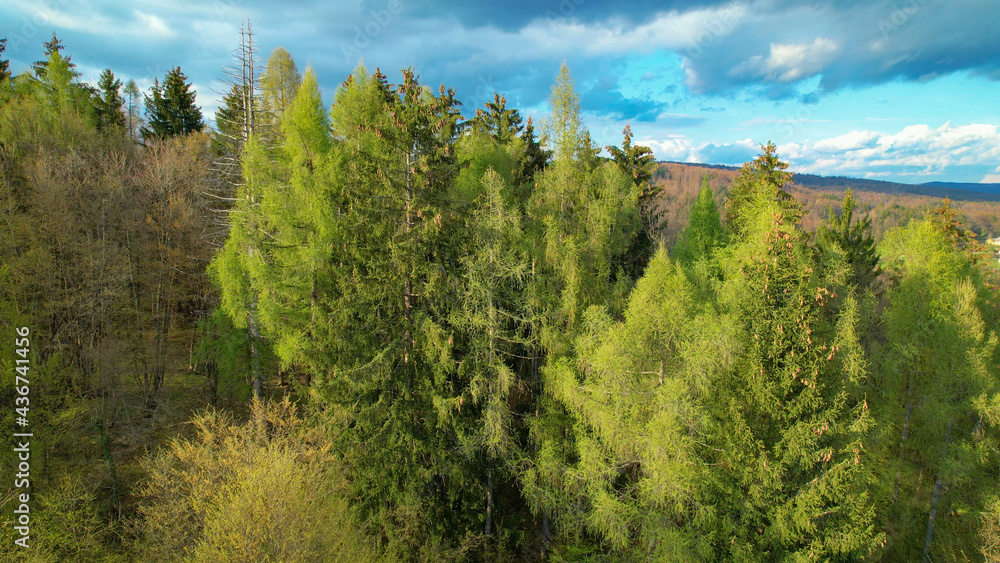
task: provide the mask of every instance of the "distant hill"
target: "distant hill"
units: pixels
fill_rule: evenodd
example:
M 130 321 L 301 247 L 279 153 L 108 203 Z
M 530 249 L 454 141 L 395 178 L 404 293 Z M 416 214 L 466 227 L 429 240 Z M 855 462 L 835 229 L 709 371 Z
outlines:
M 874 232 L 877 238 L 889 229 L 920 217 L 941 205 L 946 197 L 952 199 L 952 206 L 971 230 L 984 236 L 1000 235 L 1000 184 L 976 184 L 935 182 L 917 185 L 842 177 L 829 177 L 807 174 L 794 174 L 792 186 L 787 189 L 806 210 L 801 225 L 808 230 L 814 230 L 831 209 L 838 211 L 846 188 L 852 189 L 859 204 L 859 211 L 866 213 L 871 218 Z M 722 212 L 729 184 L 739 173 L 740 167 L 672 162 L 659 162 L 653 177 L 654 182 L 664 187 L 658 208 L 665 222 L 663 232 L 669 243 L 686 226 L 688 214 L 700 189 L 702 176 L 707 176 Z
M 831 190 L 842 191 L 849 187 L 856 191 L 865 191 L 889 194 L 911 194 L 942 198 L 946 197 L 956 201 L 991 201 L 1000 202 L 1000 184 L 959 183 L 955 182 L 931 182 L 919 184 L 909 184 L 868 179 L 853 178 L 840 176 L 824 176 L 794 173 L 793 182 L 801 187 L 819 190 Z M 696 164 L 665 161 L 658 164 L 672 166 L 684 166 L 715 171 L 729 171 L 738 172 L 740 167 L 722 165 Z

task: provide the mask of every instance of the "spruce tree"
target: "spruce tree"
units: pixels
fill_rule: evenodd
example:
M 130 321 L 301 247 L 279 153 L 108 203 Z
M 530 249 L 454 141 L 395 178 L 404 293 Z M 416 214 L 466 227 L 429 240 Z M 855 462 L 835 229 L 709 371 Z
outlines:
M 850 189 L 848 189 L 843 201 L 840 215 L 836 215 L 831 208 L 829 214 L 817 231 L 817 243 L 821 250 L 836 244 L 844 254 L 852 269 L 852 282 L 859 287 L 868 288 L 874 284 L 880 272 L 870 218 L 865 215 L 855 222 L 854 217 L 856 202 Z
M 472 425 L 479 408 L 468 392 L 471 373 L 457 371 L 463 338 L 457 331 L 453 314 L 460 304 L 462 240 L 468 235 L 451 193 L 457 171 L 455 147 L 459 117 L 453 92 L 442 88 L 435 94 L 420 84 L 412 71 L 404 71 L 402 83 L 393 88 L 378 70 L 372 75 L 359 67 L 337 92 L 330 117 L 338 151 L 338 175 L 343 187 L 336 190 L 332 227 L 340 234 L 333 249 L 336 276 L 320 300 L 326 332 L 320 394 L 344 419 L 339 438 L 350 473 L 351 488 L 365 525 L 382 533 L 388 549 L 399 557 L 415 558 L 422 547 L 427 554 L 456 548 L 469 533 L 480 534 L 486 529 L 488 474 L 472 460 L 480 449 L 479 433 Z
M 475 116 L 467 123 L 473 130 L 483 132 L 491 136 L 500 143 L 509 143 L 524 131 L 521 117 L 517 109 L 506 107 L 506 97 L 495 92 L 493 101 L 485 104 L 487 110 L 477 109 Z
M 204 128 L 201 110 L 195 103 L 196 93 L 191 90 L 191 85 L 178 66 L 167 72 L 162 84 L 156 79 L 149 95 L 145 99 L 148 127 L 143 130 L 143 137 L 172 137 L 200 131 Z
M 794 202 L 789 194 L 783 187 L 791 182 L 792 174 L 785 172 L 789 165 L 778 158 L 775 145 L 769 141 L 767 145 L 761 145 L 762 152 L 754 160 L 744 164 L 739 175 L 735 178 L 729 188 L 729 193 L 726 205 L 726 224 L 730 233 L 741 237 L 747 227 L 746 222 L 757 213 L 753 208 L 762 202 L 773 201 L 788 203 Z
M 864 393 L 867 372 L 858 334 L 858 308 L 853 296 L 844 296 L 843 269 L 824 269 L 807 243 L 808 236 L 796 227 L 801 213 L 793 201 L 772 199 L 774 186 L 761 177 L 750 192 L 761 194 L 741 211 L 742 236 L 727 252 L 725 283 L 720 290 L 720 310 L 739 325 L 741 349 L 732 366 L 714 379 L 707 404 L 714 423 L 701 455 L 713 468 L 706 488 L 713 507 L 715 553 L 732 560 L 825 559 L 857 559 L 874 552 L 883 539 L 875 528 L 875 506 L 868 491 L 871 481 L 871 459 L 866 449 L 866 436 L 874 423 Z
M 63 57 L 62 52 L 65 48 L 62 42 L 57 36 L 54 31 L 51 40 L 43 42 L 44 50 L 44 59 L 32 63 L 32 70 L 38 80 L 44 80 L 49 65 L 50 59 L 53 54 L 59 54 L 66 64 L 68 69 L 74 80 L 80 76 L 80 73 L 76 71 L 76 65 L 71 60 L 71 56 Z
M 125 129 L 125 116 L 123 112 L 124 102 L 120 94 L 122 82 L 114 76 L 110 69 L 105 69 L 100 75 L 98 83 L 98 94 L 94 100 L 94 104 L 97 121 L 98 129 Z
M 638 200 L 638 207 L 642 221 L 642 228 L 637 232 L 630 249 L 626 253 L 621 265 L 628 276 L 632 279 L 637 279 L 642 273 L 649 259 L 655 250 L 655 241 L 660 228 L 661 217 L 658 211 L 658 197 L 662 188 L 651 183 L 652 172 L 657 166 L 652 152 L 648 147 L 632 144 L 632 134 L 630 126 L 626 125 L 623 131 L 623 140 L 621 149 L 612 145 L 606 148 L 619 168 L 631 179 L 639 191 Z
M 12 76 L 9 66 L 9 60 L 3 59 L 2 56 L 5 51 L 6 47 L 7 38 L 0 38 L 0 83 L 10 80 Z

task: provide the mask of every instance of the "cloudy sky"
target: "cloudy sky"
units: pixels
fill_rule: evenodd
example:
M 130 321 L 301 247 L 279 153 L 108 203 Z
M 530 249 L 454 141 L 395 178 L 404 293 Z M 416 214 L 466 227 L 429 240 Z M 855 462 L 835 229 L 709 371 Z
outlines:
M 360 59 L 396 79 L 400 68 L 414 67 L 425 84 L 454 86 L 469 116 L 498 90 L 526 114 L 543 120 L 551 85 L 562 61 L 572 70 L 590 133 L 601 144 L 619 143 L 625 123 L 662 160 L 738 164 L 753 157 L 759 144 L 772 140 L 795 171 L 917 183 L 931 181 L 1000 182 L 1000 42 L 995 31 L 1000 21 L 1000 3 L 995 0 L 736 0 L 631 0 L 627 2 L 592 0 L 517 0 L 489 5 L 461 0 L 365 0 L 349 2 L 297 1 L 293 7 L 260 0 L 164 0 L 125 2 L 94 0 L 5 0 L 0 7 L 0 37 L 8 37 L 7 55 L 16 71 L 41 57 L 42 43 L 56 31 L 87 80 L 93 82 L 104 66 L 147 87 L 177 64 L 194 83 L 207 118 L 211 118 L 224 87 L 219 81 L 239 40 L 239 26 L 249 18 L 265 58 L 277 45 L 289 49 L 301 69 L 314 67 L 327 100 Z

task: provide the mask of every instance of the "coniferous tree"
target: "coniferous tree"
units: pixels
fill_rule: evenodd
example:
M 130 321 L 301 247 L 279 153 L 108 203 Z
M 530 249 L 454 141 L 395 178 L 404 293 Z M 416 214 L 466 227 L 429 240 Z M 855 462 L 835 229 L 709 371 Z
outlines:
M 280 129 L 283 113 L 291 104 L 303 80 L 293 59 L 288 51 L 283 47 L 276 47 L 266 63 L 264 71 L 260 77 L 260 86 L 262 91 L 263 111 L 270 116 L 270 122 L 275 129 Z
M 95 115 L 97 119 L 98 129 L 109 129 L 118 128 L 123 129 L 125 125 L 125 116 L 123 112 L 124 103 L 120 93 L 122 82 L 114 76 L 110 69 L 105 69 L 100 75 L 98 83 L 98 95 L 94 98 Z
M 856 202 L 850 189 L 848 189 L 843 200 L 840 216 L 836 215 L 831 208 L 827 218 L 817 231 L 817 242 L 821 250 L 836 244 L 845 255 L 846 259 L 852 270 L 852 282 L 859 287 L 866 288 L 873 286 L 880 272 L 874 239 L 871 230 L 871 220 L 866 215 L 855 222 L 854 213 Z
M 987 292 L 970 258 L 933 216 L 889 232 L 878 247 L 884 264 L 899 280 L 887 292 L 889 304 L 884 314 L 885 343 L 879 351 L 879 377 L 871 387 L 878 406 L 880 448 L 883 458 L 879 494 L 888 543 L 886 557 L 896 559 L 956 560 L 965 546 L 974 542 L 978 528 L 965 519 L 960 506 L 980 510 L 987 505 L 996 479 L 1000 386 L 996 376 L 997 341 L 996 328 L 986 325 L 982 295 Z
M 5 51 L 6 47 L 7 38 L 0 38 L 0 83 L 10 80 L 12 77 L 9 65 L 9 60 L 3 59 L 2 56 Z
M 661 249 L 654 257 L 629 298 L 623 321 L 616 322 L 599 306 L 588 309 L 585 329 L 576 340 L 577 358 L 562 358 L 546 367 L 547 390 L 572 416 L 571 438 L 565 441 L 575 452 L 569 461 L 559 461 L 557 452 L 542 448 L 537 466 L 528 471 L 527 485 L 544 489 L 543 482 L 559 483 L 550 508 L 564 538 L 587 531 L 602 541 L 591 549 L 593 553 L 606 553 L 605 546 L 629 560 L 695 560 L 709 556 L 710 545 L 701 536 L 710 508 L 702 503 L 707 472 L 697 453 L 697 443 L 707 431 L 707 415 L 697 401 L 709 391 L 712 358 L 723 358 L 733 347 L 733 337 L 709 328 L 695 301 L 695 293 L 683 270 Z
M 536 185 L 528 210 L 535 247 L 533 274 L 528 290 L 534 317 L 532 332 L 539 353 L 544 352 L 549 366 L 569 353 L 583 322 L 585 311 L 593 305 L 604 306 L 615 316 L 620 314 L 631 281 L 615 265 L 620 264 L 640 226 L 637 208 L 638 189 L 613 162 L 599 163 L 579 115 L 579 102 L 568 70 L 563 64 L 552 91 L 552 115 L 548 123 L 549 137 L 555 157 L 554 162 L 536 177 Z M 565 467 L 576 455 L 572 420 L 563 401 L 544 393 L 538 396 L 537 415 L 530 423 L 534 451 L 527 470 L 521 474 L 527 498 L 536 514 L 541 515 L 543 540 L 549 541 L 554 516 L 560 516 L 563 505 L 572 504 L 571 494 L 564 484 Z M 542 368 L 539 389 L 548 388 L 551 376 Z M 563 528 L 556 522 L 557 530 L 569 531 L 574 528 L 568 521 Z
M 201 110 L 195 103 L 196 93 L 191 90 L 191 85 L 178 66 L 168 71 L 162 84 L 157 79 L 151 88 L 150 95 L 145 98 L 148 127 L 143 130 L 143 137 L 172 137 L 200 131 L 204 128 Z
M 780 161 L 776 153 L 776 146 L 770 142 L 766 145 L 761 145 L 762 153 L 752 161 L 744 164 L 740 173 L 730 186 L 726 209 L 726 226 L 733 235 L 742 235 L 746 228 L 746 216 L 752 216 L 756 213 L 745 209 L 764 201 L 793 202 L 791 196 L 783 187 L 791 181 L 792 174 L 785 172 L 789 164 Z
M 54 53 L 58 53 L 65 61 L 70 73 L 74 79 L 79 77 L 80 73 L 76 71 L 76 65 L 71 60 L 71 56 L 62 57 L 62 52 L 65 48 L 62 42 L 57 36 L 54 31 L 51 40 L 44 42 L 44 59 L 32 63 L 32 69 L 37 79 L 44 79 L 51 57 Z
M 245 122 L 246 111 L 244 106 L 246 95 L 246 87 L 235 83 L 223 98 L 222 103 L 217 110 L 215 116 L 215 125 L 218 133 L 212 138 L 215 149 L 220 155 L 238 155 L 240 148 L 244 142 Z
M 141 93 L 134 79 L 129 79 L 124 86 L 124 93 L 127 97 L 126 108 L 127 124 L 127 131 L 132 139 L 138 140 L 140 131 L 143 127 L 141 105 L 142 100 Z
M 487 475 L 466 457 L 479 450 L 473 438 L 479 433 L 469 426 L 476 410 L 468 393 L 468 374 L 458 374 L 455 355 L 462 339 L 452 324 L 461 280 L 461 240 L 467 235 L 451 194 L 457 171 L 455 152 L 459 117 L 453 92 L 441 88 L 437 95 L 421 86 L 411 71 L 404 71 L 403 82 L 393 89 L 380 72 L 370 75 L 359 67 L 337 92 L 331 115 L 334 136 L 341 151 L 338 177 L 345 188 L 337 188 L 330 227 L 340 233 L 332 259 L 336 261 L 335 276 L 319 299 L 325 329 L 321 394 L 346 417 L 339 441 L 350 469 L 351 490 L 357 501 L 365 525 L 382 532 L 390 551 L 412 559 L 419 549 L 453 549 L 470 532 L 482 533 L 485 528 Z M 414 463 L 398 464 L 398 459 L 412 459 Z
M 611 145 L 606 148 L 619 168 L 630 178 L 639 190 L 638 207 L 643 224 L 641 229 L 637 232 L 630 249 L 626 252 L 622 266 L 629 277 L 634 280 L 639 277 L 655 250 L 655 240 L 659 231 L 661 218 L 657 200 L 662 188 L 650 182 L 656 164 L 652 152 L 648 147 L 632 144 L 631 126 L 627 125 L 623 131 L 623 140 L 621 149 Z
M 53 49 L 45 65 L 45 71 L 35 86 L 39 89 L 42 97 L 56 114 L 62 114 L 68 112 L 74 112 L 87 118 L 92 119 L 93 106 L 90 102 L 91 94 L 86 86 L 76 81 L 78 74 L 74 72 L 68 60 L 63 58 L 59 49 Z
M 713 255 L 717 248 L 725 244 L 727 237 L 721 223 L 719 212 L 711 189 L 708 185 L 708 176 L 703 176 L 701 190 L 691 211 L 688 225 L 681 235 L 674 252 L 681 259 L 687 262 L 693 262 L 704 259 L 710 259 Z
M 883 538 L 875 528 L 875 506 L 869 491 L 872 461 L 864 443 L 873 421 L 863 390 L 867 373 L 858 334 L 858 308 L 853 296 L 844 297 L 844 267 L 821 268 L 807 242 L 808 236 L 796 227 L 801 213 L 792 202 L 773 199 L 773 186 L 761 177 L 749 191 L 758 195 L 741 209 L 742 235 L 726 252 L 726 281 L 720 292 L 720 309 L 740 326 L 741 349 L 732 367 L 714 379 L 708 402 L 714 429 L 702 452 L 706 462 L 713 467 L 707 486 L 714 507 L 715 551 L 726 559 L 742 560 L 818 558 L 848 559 L 865 557 L 877 549 Z
M 483 132 L 490 135 L 500 143 L 509 143 L 515 138 L 522 133 L 524 129 L 521 116 L 516 108 L 507 108 L 505 96 L 495 93 L 493 101 L 485 104 L 487 110 L 477 109 L 475 115 L 468 124 L 473 130 Z

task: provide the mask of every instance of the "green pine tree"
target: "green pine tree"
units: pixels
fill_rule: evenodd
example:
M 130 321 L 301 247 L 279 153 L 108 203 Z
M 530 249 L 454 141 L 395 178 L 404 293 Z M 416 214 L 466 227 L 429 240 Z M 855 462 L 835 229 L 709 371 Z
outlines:
M 744 164 L 740 173 L 733 181 L 729 188 L 729 195 L 726 205 L 726 224 L 731 234 L 742 237 L 747 228 L 747 223 L 757 215 L 757 210 L 762 203 L 773 201 L 793 203 L 791 196 L 783 187 L 791 182 L 792 174 L 785 172 L 789 165 L 778 158 L 775 145 L 770 142 L 766 145 L 761 145 L 762 153 L 752 161 Z
M 196 104 L 196 92 L 191 90 L 191 85 L 179 67 L 175 67 L 166 74 L 162 84 L 157 79 L 145 99 L 148 127 L 143 129 L 143 137 L 172 137 L 200 131 L 204 128 L 201 110 Z
M 688 225 L 680 236 L 674 251 L 679 258 L 686 262 L 692 262 L 711 259 L 716 250 L 726 243 L 727 237 L 721 223 L 720 216 L 712 191 L 708 184 L 708 176 L 702 176 L 702 187 L 691 211 Z
M 94 106 L 98 129 L 124 129 L 126 124 L 123 109 L 124 102 L 120 94 L 122 82 L 114 76 L 110 69 L 105 69 L 99 77 L 98 86 L 99 93 L 94 99 Z

